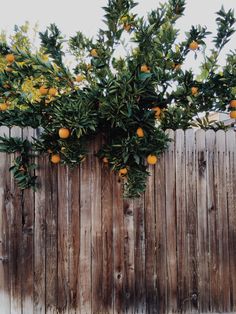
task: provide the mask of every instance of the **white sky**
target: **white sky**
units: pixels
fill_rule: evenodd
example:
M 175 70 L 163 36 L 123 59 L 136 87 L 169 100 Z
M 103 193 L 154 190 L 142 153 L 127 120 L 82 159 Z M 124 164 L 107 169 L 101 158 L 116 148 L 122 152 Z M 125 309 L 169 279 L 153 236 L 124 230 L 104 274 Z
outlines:
M 106 5 L 106 0 L 87 0 L 83 1 L 79 0 L 42 0 L 38 1 L 32 0 L 11 0 L 10 5 L 8 1 L 2 1 L 0 13 L 0 30 L 6 30 L 8 35 L 12 33 L 14 25 L 22 25 L 25 21 L 29 21 L 31 25 L 38 23 L 40 30 L 44 30 L 49 23 L 56 23 L 63 33 L 68 37 L 75 34 L 78 29 L 89 36 L 96 35 L 97 29 L 102 26 L 102 21 L 103 13 L 102 6 Z M 190 29 L 190 26 L 199 24 L 207 26 L 209 30 L 214 32 L 215 28 L 215 18 L 214 13 L 219 10 L 223 3 L 225 9 L 233 8 L 236 14 L 236 0 L 186 0 L 186 7 L 185 16 L 180 19 L 177 25 L 180 29 L 182 34 Z M 159 0 L 136 0 L 140 3 L 134 10 L 141 15 L 145 15 L 150 9 L 155 9 L 160 2 Z M 227 47 L 226 52 L 236 48 L 236 35 L 235 33 L 230 43 Z M 222 60 L 225 58 L 223 54 Z

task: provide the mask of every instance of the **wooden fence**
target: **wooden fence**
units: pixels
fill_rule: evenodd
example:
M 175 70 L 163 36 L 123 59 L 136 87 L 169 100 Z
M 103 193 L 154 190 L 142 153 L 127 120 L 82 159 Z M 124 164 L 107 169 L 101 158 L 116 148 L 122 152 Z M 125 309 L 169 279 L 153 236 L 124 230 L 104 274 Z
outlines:
M 121 196 L 122 185 L 117 177 L 93 155 L 99 145 L 98 140 L 91 144 L 91 153 L 78 169 L 70 170 L 62 166 L 51 165 L 46 157 L 38 157 L 39 170 L 37 170 L 41 183 L 41 188 L 35 193 L 30 190 L 22 192 L 17 189 L 8 169 L 13 157 L 1 152 L 0 161 L 0 314 L 21 313 L 27 314 L 36 313 L 151 313 L 236 313 L 236 133 L 232 130 L 225 132 L 183 130 L 169 131 L 170 137 L 174 139 L 155 167 L 151 168 L 152 175 L 149 177 L 147 190 L 144 196 L 135 200 L 123 200 Z M 8 129 L 1 127 L 1 134 L 8 133 Z M 28 136 L 28 131 L 24 129 L 22 136 Z M 13 128 L 11 134 L 17 134 L 18 130 Z

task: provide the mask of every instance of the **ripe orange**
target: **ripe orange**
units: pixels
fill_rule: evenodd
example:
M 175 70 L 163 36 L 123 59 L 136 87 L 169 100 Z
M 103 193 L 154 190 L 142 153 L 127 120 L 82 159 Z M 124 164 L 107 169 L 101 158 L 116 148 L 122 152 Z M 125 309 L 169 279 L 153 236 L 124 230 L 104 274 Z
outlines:
M 198 87 L 191 87 L 191 92 L 193 96 L 197 94 L 198 92 Z
M 140 126 L 136 131 L 136 133 L 139 138 L 143 138 L 144 136 L 144 132 L 142 128 Z
M 196 41 L 192 41 L 189 45 L 189 49 L 195 51 L 193 50 L 197 50 L 199 46 L 197 42 Z
M 131 29 L 131 25 L 127 23 L 125 23 L 123 27 L 124 27 L 124 28 L 128 33 Z
M 48 88 L 44 87 L 46 86 L 41 86 L 39 89 L 40 94 L 43 95 L 47 95 L 48 91 Z
M 109 163 L 109 161 L 107 157 L 103 157 L 103 162 L 105 163 Z
M 12 54 L 7 54 L 5 57 L 6 61 L 9 63 L 13 63 L 15 60 L 15 56 Z
M 76 82 L 82 82 L 84 80 L 84 76 L 82 75 L 78 75 L 76 78 Z
M 59 163 L 61 160 L 60 155 L 59 154 L 55 154 L 51 156 L 51 162 L 55 164 Z
M 147 160 L 148 164 L 153 165 L 157 163 L 157 157 L 154 155 L 150 154 L 149 156 L 148 154 Z
M 230 113 L 230 118 L 232 119 L 236 119 L 236 110 L 232 111 Z
M 0 110 L 2 111 L 6 111 L 8 109 L 8 105 L 5 103 L 1 103 L 0 106 Z
M 140 69 L 141 72 L 145 73 L 150 72 L 150 68 L 145 64 L 143 64 Z
M 121 168 L 119 171 L 119 176 L 125 176 L 128 172 L 127 168 Z
M 235 108 L 236 108 L 236 100 L 231 100 L 230 103 L 230 107 Z
M 51 88 L 50 88 L 48 92 L 50 96 L 56 96 L 58 93 L 57 89 L 53 87 Z
M 96 49 L 92 49 L 90 53 L 91 56 L 93 57 L 97 57 L 98 55 L 97 50 Z
M 156 106 L 157 107 L 153 107 L 152 110 L 155 111 L 155 117 L 158 118 L 160 116 L 161 112 L 161 111 L 160 107 Z
M 59 137 L 62 139 L 67 139 L 70 135 L 70 130 L 66 128 L 60 128 L 59 131 Z

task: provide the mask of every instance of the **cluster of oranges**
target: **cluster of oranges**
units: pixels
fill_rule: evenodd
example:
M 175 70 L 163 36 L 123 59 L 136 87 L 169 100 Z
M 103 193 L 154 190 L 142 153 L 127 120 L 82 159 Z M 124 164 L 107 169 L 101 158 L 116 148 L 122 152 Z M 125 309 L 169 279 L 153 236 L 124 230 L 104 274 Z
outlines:
M 70 137 L 71 133 L 69 129 L 63 127 L 59 129 L 58 134 L 61 139 L 66 139 Z M 52 154 L 50 159 L 52 163 L 56 164 L 60 163 L 61 159 L 60 155 L 58 154 Z M 49 151 L 50 153 L 52 152 L 50 151 Z
M 58 92 L 58 90 L 54 87 L 48 88 L 44 85 L 42 85 L 39 89 L 39 91 L 40 95 L 45 96 L 49 95 L 49 96 L 53 97 L 57 96 Z
M 230 110 L 231 108 L 230 115 L 231 120 L 232 119 L 236 119 L 236 99 L 232 100 L 230 102 Z M 233 111 L 232 109 L 233 107 Z

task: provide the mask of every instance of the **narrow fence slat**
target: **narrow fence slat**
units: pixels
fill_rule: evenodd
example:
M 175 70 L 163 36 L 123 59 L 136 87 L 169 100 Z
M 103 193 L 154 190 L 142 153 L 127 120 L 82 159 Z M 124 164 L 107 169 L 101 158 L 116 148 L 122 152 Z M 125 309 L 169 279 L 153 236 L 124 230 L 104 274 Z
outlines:
M 223 312 L 228 312 L 230 308 L 230 301 L 229 278 L 229 259 L 228 236 L 228 223 L 227 200 L 226 172 L 226 144 L 225 131 L 220 130 L 216 132 L 216 151 L 217 155 L 215 157 L 216 169 L 216 173 L 218 185 L 217 192 L 217 199 L 218 221 L 218 226 L 219 256 L 219 269 L 220 291 L 220 299 Z
M 104 313 L 113 314 L 113 300 L 114 302 L 113 294 L 114 282 L 113 269 L 114 265 L 113 252 L 113 175 L 108 166 L 109 165 L 103 164 L 101 169 L 102 173 L 101 183 L 102 187 L 101 193 L 102 211 L 102 247 L 103 259 L 102 282 L 102 298 Z
M 58 169 L 58 242 L 57 246 L 58 254 L 58 272 L 57 277 L 58 275 L 57 298 L 58 298 L 57 305 L 58 309 L 60 313 L 68 313 L 69 300 L 68 281 L 69 283 L 68 264 L 68 204 L 68 168 L 65 166 L 60 166 Z
M 157 301 L 159 312 L 165 314 L 167 307 L 167 261 L 166 238 L 166 213 L 165 184 L 163 184 L 165 181 L 165 159 L 163 154 L 159 160 L 156 166 L 155 173 L 155 199 L 156 221 L 156 256 L 157 278 Z
M 134 313 L 134 200 L 126 199 L 124 202 L 124 273 L 125 305 L 125 313 Z
M 197 239 L 198 251 L 198 261 L 199 269 L 198 267 L 199 281 L 199 308 L 200 312 L 207 312 L 209 309 L 209 285 L 208 244 L 208 226 L 207 203 L 207 197 L 206 190 L 207 186 L 206 182 L 206 146 L 205 131 L 199 129 L 196 133 L 196 156 L 197 160 L 196 167 L 197 191 L 197 195 L 198 229 Z
M 46 261 L 45 250 L 45 228 L 46 220 L 45 222 L 46 203 L 51 201 L 51 195 L 46 199 L 46 192 L 47 188 L 46 183 L 49 178 L 50 181 L 50 176 L 46 178 L 47 175 L 51 175 L 47 171 L 47 167 L 45 158 L 38 156 L 36 157 L 37 165 L 36 174 L 38 178 L 39 187 L 35 193 L 35 205 L 34 228 L 34 286 L 33 290 L 34 304 L 34 313 L 45 313 L 46 308 L 45 303 L 46 302 L 45 295 L 46 288 L 45 275 L 46 275 L 45 270 Z
M 229 240 L 229 262 L 230 270 L 229 268 L 230 278 L 230 298 L 231 312 L 236 312 L 236 200 L 236 156 L 236 132 L 232 130 L 226 132 L 226 141 L 227 161 L 226 165 L 227 185 L 227 202 L 228 206 Z
M 79 270 L 80 242 L 80 212 L 79 208 L 80 200 L 80 174 L 79 167 L 69 170 L 69 180 L 68 203 L 69 201 L 68 223 L 69 231 L 68 229 L 69 245 L 69 288 L 69 307 L 71 312 L 74 313 L 76 312 L 80 313 L 80 293 Z
M 80 172 L 81 173 L 80 180 L 80 213 L 81 221 L 80 234 L 81 232 L 80 239 L 80 276 L 79 275 L 80 287 L 81 313 L 91 313 L 92 298 L 91 283 L 92 285 L 91 278 L 92 273 L 91 264 L 91 202 L 91 161 L 91 155 L 88 155 L 81 165 Z
M 171 130 L 167 130 L 168 137 L 173 140 L 170 142 L 168 150 L 165 153 L 165 177 L 166 211 L 166 222 L 167 230 L 166 234 L 167 240 L 166 244 L 167 256 L 167 313 L 175 313 L 177 310 L 177 272 L 176 239 L 176 212 L 175 201 L 176 197 L 175 184 L 176 177 L 175 176 L 175 144 L 174 139 L 175 133 Z
M 155 171 L 153 166 L 149 166 L 149 170 L 151 174 L 147 180 L 147 187 L 145 193 L 144 199 L 145 205 L 145 266 L 146 272 L 145 270 L 146 293 L 146 311 L 149 313 L 158 313 L 157 298 L 156 275 L 156 233 L 155 226 L 156 222 L 155 211 L 154 204 L 155 206 L 155 181 L 154 179 L 155 175 Z
M 102 300 L 102 290 L 103 281 L 102 283 L 103 273 L 102 250 L 102 220 L 101 197 L 101 161 L 97 158 L 95 156 L 101 145 L 101 141 L 100 137 L 94 140 L 92 147 L 92 156 L 93 160 L 91 168 L 91 195 L 92 193 L 91 202 L 91 220 L 92 236 L 91 240 L 92 250 L 92 307 L 92 313 L 102 313 L 103 309 Z
M 22 208 L 22 264 L 21 268 L 22 276 L 22 285 L 21 289 L 22 295 L 22 313 L 33 313 L 33 294 L 34 268 L 34 264 L 33 260 L 34 254 L 34 216 L 35 212 L 34 203 L 34 191 L 31 189 L 27 189 L 23 191 Z M 35 137 L 35 130 L 32 128 L 24 128 L 22 131 L 22 138 L 27 140 L 32 141 L 32 137 Z M 34 162 L 34 158 L 32 156 L 30 161 Z
M 10 209 L 10 258 L 10 268 L 11 296 L 11 313 L 14 314 L 22 313 L 22 271 L 21 267 L 22 263 L 22 192 L 17 186 L 12 173 L 11 172 L 10 195 L 11 200 Z M 18 127 L 13 127 L 10 131 L 10 136 L 22 138 L 22 129 Z M 13 166 L 14 160 L 17 156 L 17 153 L 11 155 L 11 164 Z
M 191 310 L 190 293 L 188 284 L 189 282 L 188 255 L 187 226 L 186 222 L 187 220 L 186 203 L 185 176 L 186 178 L 185 170 L 186 172 L 185 139 L 185 135 L 183 130 L 177 130 L 175 133 L 175 145 L 176 167 L 176 202 L 177 234 L 177 268 L 178 274 L 177 278 L 178 282 L 178 309 L 183 313 L 189 313 Z
M 219 307 L 220 286 L 219 277 L 219 262 L 218 243 L 217 236 L 218 238 L 217 210 L 216 206 L 215 187 L 214 181 L 215 171 L 215 157 L 216 133 L 212 130 L 208 130 L 206 133 L 206 145 L 207 153 L 206 160 L 207 182 L 207 205 L 208 219 L 209 241 L 209 279 L 210 301 L 210 307 L 211 311 L 216 311 Z
M 48 156 L 45 156 L 44 161 L 45 176 L 42 178 L 42 182 L 45 186 L 45 228 L 44 234 L 45 238 L 45 255 L 46 259 L 45 272 L 46 287 L 45 291 L 46 305 L 46 314 L 56 313 L 57 309 L 58 293 L 58 166 L 51 164 L 49 160 Z
M 124 313 L 125 304 L 124 291 L 124 275 L 125 277 L 124 268 L 124 216 L 123 207 L 122 190 L 120 180 L 122 179 L 118 179 L 118 176 L 114 175 L 113 178 L 113 243 L 114 265 L 113 273 L 114 279 L 114 313 L 116 314 L 120 313 Z
M 135 314 L 146 313 L 146 300 L 145 277 L 145 230 L 144 207 L 144 198 L 142 195 L 139 199 L 135 199 L 133 204 L 134 208 L 134 218 L 135 230 L 134 229 L 135 236 L 135 247 L 134 256 L 135 284 L 134 282 L 135 288 L 135 303 L 134 312 Z
M 197 211 L 196 172 L 196 163 L 195 140 L 195 132 L 192 128 L 185 131 L 186 151 L 185 150 L 186 158 L 185 156 L 186 167 L 186 177 L 185 181 L 186 185 L 185 189 L 186 193 L 186 226 L 188 238 L 188 246 L 187 250 L 188 258 L 189 280 L 189 296 L 191 303 L 191 313 L 198 313 L 198 298 L 199 294 L 198 289 L 198 271 L 197 248 Z
M 10 177 L 8 169 L 10 166 L 9 162 L 11 157 L 5 153 L 1 153 L 0 164 L 0 305 L 2 310 L 4 314 L 10 314 L 11 310 L 10 295 L 10 282 L 9 265 L 10 261 L 9 250 L 9 243 L 10 239 L 9 234 L 9 213 L 8 209 L 9 189 L 9 177 Z M 0 136 L 9 136 L 9 128 L 1 126 L 0 129 Z

